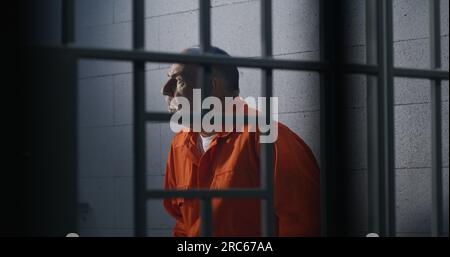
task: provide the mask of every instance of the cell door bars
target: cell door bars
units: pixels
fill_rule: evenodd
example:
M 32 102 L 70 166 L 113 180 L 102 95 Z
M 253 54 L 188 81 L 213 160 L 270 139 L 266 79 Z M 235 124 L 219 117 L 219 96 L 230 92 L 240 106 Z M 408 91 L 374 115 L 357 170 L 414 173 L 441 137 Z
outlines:
M 240 189 L 218 190 L 197 189 L 183 190 L 147 190 L 145 176 L 146 151 L 145 142 L 145 123 L 151 121 L 170 121 L 170 114 L 158 112 L 146 112 L 145 107 L 145 62 L 189 63 L 202 65 L 203 74 L 202 91 L 208 93 L 209 88 L 204 86 L 211 72 L 211 65 L 224 64 L 262 69 L 262 96 L 271 97 L 273 93 L 272 80 L 272 70 L 278 69 L 320 72 L 321 76 L 320 104 L 321 112 L 321 209 L 322 235 L 333 233 L 330 226 L 335 214 L 330 199 L 336 189 L 335 181 L 336 171 L 333 166 L 336 156 L 333 134 L 333 112 L 331 103 L 335 88 L 333 80 L 336 76 L 334 40 L 332 34 L 334 28 L 333 17 L 337 1 L 320 0 L 320 31 L 321 61 L 278 60 L 272 58 L 272 8 L 270 0 L 261 0 L 261 34 L 262 56 L 257 58 L 223 57 L 210 54 L 210 0 L 199 0 L 200 40 L 202 55 L 177 54 L 145 51 L 145 26 L 144 0 L 133 0 L 133 50 L 116 50 L 96 48 L 83 48 L 70 46 L 74 41 L 74 0 L 63 0 L 62 15 L 62 37 L 63 47 L 55 47 L 55 51 L 72 52 L 77 58 L 92 59 L 100 59 L 133 62 L 134 139 L 134 223 L 136 236 L 146 236 L 146 204 L 149 199 L 174 198 L 180 197 L 201 199 L 202 236 L 212 236 L 212 223 L 211 202 L 212 198 L 260 198 L 264 200 L 262 211 L 263 223 L 263 235 L 270 236 L 275 235 L 273 188 L 273 160 L 273 144 L 261 144 L 261 165 L 262 181 L 260 189 Z M 439 0 L 430 0 L 431 57 L 432 62 L 431 69 L 393 68 L 392 9 L 392 0 L 366 0 L 367 21 L 366 26 L 368 44 L 367 48 L 368 64 L 344 64 L 344 72 L 369 75 L 368 106 L 369 212 L 369 224 L 371 232 L 377 232 L 384 236 L 395 236 L 395 179 L 393 159 L 393 77 L 421 78 L 432 80 L 432 155 L 433 187 L 432 231 L 435 236 L 441 235 L 443 230 L 442 213 L 442 182 L 441 133 L 440 129 L 441 109 L 440 88 L 441 80 L 448 80 L 449 74 L 441 68 Z M 271 110 L 267 109 L 266 115 L 271 118 Z

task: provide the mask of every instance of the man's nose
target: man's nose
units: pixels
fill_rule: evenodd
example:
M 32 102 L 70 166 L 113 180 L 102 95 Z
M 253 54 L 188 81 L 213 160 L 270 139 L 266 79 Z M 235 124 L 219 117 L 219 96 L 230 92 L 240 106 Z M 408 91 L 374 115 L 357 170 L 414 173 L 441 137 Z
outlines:
M 161 91 L 162 95 L 169 96 L 173 97 L 175 92 L 174 93 L 176 85 L 176 80 L 174 79 L 169 79 L 166 83 L 162 88 Z

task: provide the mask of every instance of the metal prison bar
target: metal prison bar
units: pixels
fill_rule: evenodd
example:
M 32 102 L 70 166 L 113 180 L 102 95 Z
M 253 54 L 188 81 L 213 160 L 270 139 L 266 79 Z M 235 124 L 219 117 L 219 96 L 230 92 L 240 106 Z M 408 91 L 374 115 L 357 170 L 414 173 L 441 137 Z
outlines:
M 336 197 L 334 185 L 335 183 L 335 173 L 333 168 L 336 164 L 334 156 L 335 150 L 334 134 L 335 130 L 333 117 L 335 109 L 332 104 L 332 99 L 335 88 L 335 72 L 333 74 L 335 58 L 334 44 L 329 45 L 329 42 L 335 42 L 334 35 L 335 28 L 333 27 L 334 1 L 319 0 L 320 24 L 320 61 L 324 62 L 328 62 L 329 66 L 325 71 L 320 73 L 320 126 L 321 130 L 320 147 L 321 155 L 320 188 L 320 199 L 321 203 L 320 207 L 321 219 L 321 235 L 333 234 L 330 230 L 334 231 L 335 223 L 331 214 L 335 210 L 334 206 L 327 203 L 335 203 Z
M 431 107 L 432 121 L 431 125 L 432 141 L 432 206 L 431 229 L 432 236 L 442 236 L 444 223 L 443 220 L 443 197 L 442 156 L 441 116 L 441 80 L 435 79 L 431 81 Z M 429 0 L 430 24 L 430 51 L 431 69 L 441 69 L 441 61 L 440 16 L 440 0 Z
M 378 68 L 376 76 L 368 79 L 368 88 L 367 92 L 368 104 L 367 111 L 368 119 L 368 168 L 369 226 L 369 230 L 380 234 L 384 236 L 391 236 L 395 234 L 395 181 L 393 143 L 393 51 L 392 1 L 388 1 L 366 0 L 367 20 L 367 36 L 368 48 L 367 55 L 368 63 L 373 64 L 377 64 Z
M 211 48 L 211 36 L 210 25 L 211 17 L 210 10 L 209 1 L 199 1 L 199 14 L 200 34 L 199 32 L 200 49 L 202 54 L 205 54 L 209 52 Z M 203 196 L 199 199 L 201 199 L 200 211 L 201 223 L 201 235 L 206 236 L 212 236 L 213 232 L 212 223 L 212 198 L 209 196 Z M 211 68 L 207 65 L 203 65 L 201 71 L 202 75 L 201 83 L 202 97 L 202 101 L 211 94 L 211 89 L 209 81 L 211 74 Z M 207 109 L 202 109 L 202 117 L 206 113 Z
M 415 70 L 393 67 L 393 32 L 392 1 L 386 0 L 381 1 L 373 0 L 366 0 L 366 11 L 367 23 L 366 28 L 367 50 L 367 61 L 369 65 L 378 64 L 378 80 L 369 76 L 367 94 L 368 149 L 369 207 L 369 231 L 377 232 L 384 236 L 395 236 L 395 180 L 393 120 L 393 77 L 426 78 L 431 79 L 431 89 L 432 167 L 432 219 L 431 230 L 433 236 L 441 236 L 443 232 L 443 213 L 442 190 L 443 186 L 442 173 L 442 154 L 441 149 L 442 145 L 441 128 L 441 79 L 448 79 L 448 71 L 441 71 L 440 20 L 440 0 L 429 0 L 430 20 L 430 50 L 431 70 Z
M 56 51 L 70 52 L 78 58 L 133 61 L 134 94 L 134 188 L 135 236 L 146 236 L 146 202 L 150 199 L 172 198 L 176 197 L 197 198 L 202 199 L 202 235 L 212 235 L 211 199 L 229 197 L 258 197 L 266 200 L 261 212 L 264 218 L 263 235 L 274 235 L 272 178 L 273 166 L 272 146 L 262 144 L 261 165 L 263 182 L 261 189 L 209 190 L 202 189 L 178 191 L 174 190 L 147 190 L 145 176 L 145 125 L 147 121 L 169 121 L 170 117 L 169 113 L 145 112 L 145 62 L 165 62 L 194 63 L 202 65 L 204 70 L 202 89 L 207 90 L 204 83 L 209 75 L 209 65 L 220 64 L 232 64 L 237 66 L 263 68 L 262 92 L 264 96 L 272 96 L 272 69 L 285 69 L 320 72 L 321 76 L 321 131 L 320 135 L 322 149 L 333 137 L 333 126 L 329 100 L 334 91 L 332 78 L 336 75 L 334 59 L 335 55 L 332 38 L 333 25 L 334 1 L 320 0 L 321 40 L 321 60 L 317 62 L 272 59 L 271 10 L 271 0 L 261 0 L 262 58 L 217 57 L 208 53 L 210 46 L 210 0 L 199 0 L 200 12 L 200 42 L 203 55 L 198 56 L 144 51 L 144 0 L 133 0 L 133 50 L 114 50 L 68 47 L 74 40 L 74 0 L 63 0 L 62 47 L 52 47 Z M 432 68 L 428 69 L 393 68 L 392 5 L 391 0 L 367 0 L 367 51 L 368 65 L 352 64 L 343 65 L 342 71 L 371 76 L 368 85 L 368 126 L 369 194 L 369 230 L 380 233 L 384 236 L 395 235 L 393 144 L 393 109 L 392 94 L 393 80 L 394 76 L 429 79 L 433 81 L 432 88 L 432 116 L 433 140 L 432 144 L 433 194 L 432 227 L 433 235 L 442 235 L 442 171 L 440 123 L 440 80 L 449 78 L 448 71 L 440 70 L 439 0 L 430 0 Z M 321 164 L 321 200 L 323 235 L 327 235 L 330 231 L 328 222 L 334 211 L 328 207 L 334 185 L 331 179 L 335 172 L 332 167 L 334 154 L 332 150 L 321 149 L 323 154 Z

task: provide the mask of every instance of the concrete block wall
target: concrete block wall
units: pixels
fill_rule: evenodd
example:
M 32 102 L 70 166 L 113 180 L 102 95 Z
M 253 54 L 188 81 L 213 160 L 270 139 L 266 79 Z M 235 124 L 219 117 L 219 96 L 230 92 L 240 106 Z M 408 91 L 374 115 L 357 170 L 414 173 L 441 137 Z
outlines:
M 398 236 L 426 236 L 430 234 L 431 214 L 431 139 L 430 83 L 428 80 L 401 78 L 396 78 L 394 82 L 395 155 L 396 189 L 396 230 Z M 347 80 L 347 109 L 348 113 L 346 123 L 348 138 L 354 138 L 354 142 L 349 142 L 347 151 L 351 168 L 348 184 L 350 185 L 348 198 L 351 203 L 348 210 L 349 214 L 347 223 L 351 229 L 351 235 L 363 235 L 368 232 L 367 209 L 367 143 L 366 124 L 367 120 L 366 97 L 367 77 L 360 75 L 348 75 Z M 394 63 L 395 67 L 430 68 L 429 24 L 428 1 L 420 0 L 393 0 L 394 24 Z M 366 63 L 365 50 L 366 46 L 365 37 L 365 1 L 348 0 L 347 8 L 348 18 L 344 23 L 347 29 L 349 53 L 348 62 L 355 63 Z M 445 230 L 448 236 L 448 99 L 448 81 L 444 81 L 442 85 L 442 119 L 444 191 L 444 204 Z M 442 61 L 443 68 L 448 70 L 448 0 L 441 0 L 441 25 Z
M 425 236 L 430 234 L 431 216 L 431 127 L 430 84 L 428 80 L 396 78 L 394 90 L 395 142 L 396 190 L 397 230 L 398 235 L 407 236 Z M 394 64 L 399 67 L 430 68 L 429 22 L 428 1 L 414 0 L 395 0 L 394 5 Z M 444 182 L 444 205 L 445 231 L 448 236 L 448 169 L 449 165 L 448 142 L 448 80 L 442 84 L 442 150 Z M 448 51 L 448 0 L 441 0 L 441 21 L 442 65 L 447 71 L 449 66 Z
M 132 236 L 132 230 L 132 68 L 131 63 L 94 60 L 79 60 L 79 67 L 79 199 L 90 206 L 89 212 L 80 214 L 80 234 L 95 236 Z M 407 236 L 428 235 L 430 224 L 431 173 L 430 130 L 430 103 L 429 82 L 424 80 L 396 78 L 395 83 L 395 148 L 397 215 L 397 234 Z M 348 75 L 346 126 L 350 140 L 345 148 L 351 165 L 348 195 L 351 205 L 346 222 L 351 228 L 351 235 L 363 235 L 367 232 L 367 172 L 366 95 L 367 77 L 362 75 Z M 320 162 L 320 137 L 319 78 L 317 73 L 275 70 L 274 75 L 274 94 L 279 97 L 279 120 L 290 127 L 310 145 L 316 157 Z M 319 25 L 318 0 L 273 0 L 273 42 L 275 58 L 319 60 Z M 81 46 L 131 49 L 131 0 L 76 0 L 76 45 Z M 184 48 L 198 44 L 198 0 L 146 0 L 146 50 L 178 52 Z M 259 10 L 259 0 L 212 0 L 212 43 L 224 49 L 234 56 L 259 56 L 261 52 Z M 429 68 L 428 9 L 426 0 L 394 0 L 394 14 L 395 66 Z M 161 188 L 165 162 L 172 134 L 167 124 L 152 123 L 147 125 L 147 181 L 150 188 Z M 27 38 L 32 43 L 58 45 L 59 35 L 58 11 L 59 0 L 39 0 L 29 12 L 32 21 L 27 25 L 33 27 Z M 348 62 L 365 63 L 365 1 L 347 0 L 345 25 L 348 38 L 346 45 L 349 49 Z M 147 89 L 147 110 L 164 111 L 165 107 L 158 91 L 166 78 L 168 63 L 148 63 L 146 67 Z M 152 236 L 169 236 L 173 221 L 164 211 L 159 200 L 148 203 L 148 234 Z M 442 85 L 443 132 L 444 192 L 446 227 L 448 234 L 448 81 Z M 260 95 L 261 72 L 257 69 L 239 68 L 242 97 Z M 448 70 L 448 0 L 441 0 L 443 67 Z M 45 16 L 39 10 L 50 10 Z

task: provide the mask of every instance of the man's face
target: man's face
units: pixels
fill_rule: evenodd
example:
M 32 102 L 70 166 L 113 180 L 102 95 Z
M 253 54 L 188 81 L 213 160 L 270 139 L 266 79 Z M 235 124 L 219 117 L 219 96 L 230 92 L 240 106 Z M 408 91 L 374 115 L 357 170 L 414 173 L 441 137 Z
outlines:
M 189 65 L 177 64 L 173 64 L 170 68 L 167 74 L 170 80 L 163 86 L 162 90 L 162 94 L 164 95 L 166 103 L 168 106 L 168 110 L 172 113 L 178 111 L 178 105 L 176 102 L 171 100 L 175 97 L 184 97 L 188 99 L 192 106 L 193 89 L 197 87 L 197 68 L 193 67 Z

